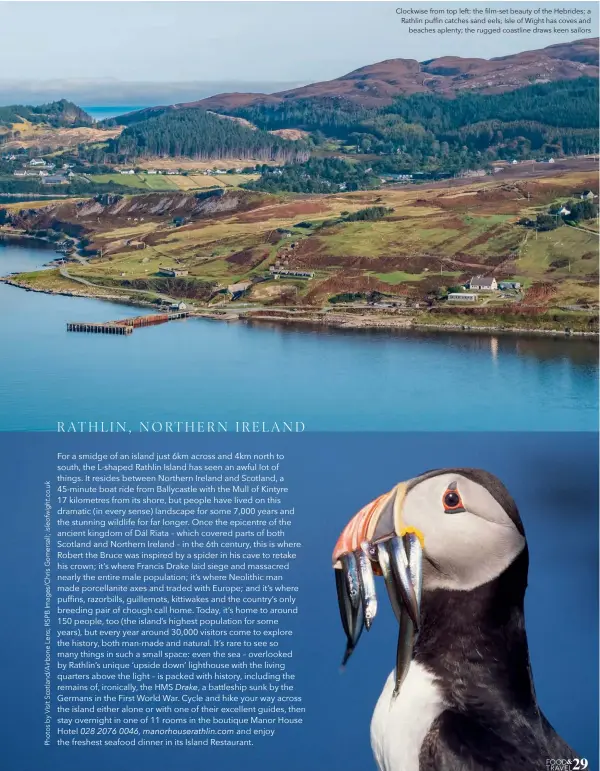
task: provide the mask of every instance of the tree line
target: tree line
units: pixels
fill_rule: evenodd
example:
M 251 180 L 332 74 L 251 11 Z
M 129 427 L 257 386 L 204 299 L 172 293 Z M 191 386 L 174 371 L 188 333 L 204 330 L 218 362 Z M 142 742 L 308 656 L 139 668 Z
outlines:
M 146 156 L 177 157 L 181 156 L 204 160 L 226 158 L 255 159 L 280 162 L 305 161 L 310 153 L 304 143 L 286 140 L 261 130 L 254 130 L 236 121 L 218 116 L 198 108 L 188 108 L 166 112 L 128 126 L 119 137 L 109 142 L 105 152 L 114 155 L 119 162 Z

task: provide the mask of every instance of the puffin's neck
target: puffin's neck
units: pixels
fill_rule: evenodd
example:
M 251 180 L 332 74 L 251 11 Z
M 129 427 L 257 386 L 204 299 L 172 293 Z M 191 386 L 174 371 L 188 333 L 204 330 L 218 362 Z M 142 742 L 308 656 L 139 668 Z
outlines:
M 524 596 L 527 583 L 528 553 L 526 548 L 498 578 L 470 591 L 438 589 L 423 594 L 421 610 L 421 630 L 415 646 L 414 659 L 428 668 L 437 678 L 449 705 L 461 709 L 472 708 L 481 701 L 483 692 L 492 693 L 498 707 L 511 707 L 521 710 L 536 709 L 536 701 L 532 681 L 524 619 Z

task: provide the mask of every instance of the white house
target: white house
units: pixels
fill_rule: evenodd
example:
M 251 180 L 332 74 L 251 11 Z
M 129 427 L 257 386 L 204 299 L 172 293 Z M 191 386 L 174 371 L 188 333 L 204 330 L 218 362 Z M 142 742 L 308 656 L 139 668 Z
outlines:
M 46 166 L 46 161 L 42 159 L 39 159 L 35 158 L 30 160 L 29 165 L 32 166 Z
M 122 170 L 121 169 L 120 174 L 128 175 L 132 175 L 136 173 L 135 172 L 133 169 L 129 169 L 127 170 Z
M 497 280 L 493 277 L 488 277 L 479 275 L 472 278 L 469 283 L 469 288 L 472 290 L 497 291 Z

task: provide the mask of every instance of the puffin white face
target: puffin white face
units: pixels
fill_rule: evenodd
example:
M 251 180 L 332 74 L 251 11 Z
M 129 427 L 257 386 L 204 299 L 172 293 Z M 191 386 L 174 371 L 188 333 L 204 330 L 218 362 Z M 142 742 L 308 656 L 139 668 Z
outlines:
M 456 472 L 449 472 L 416 481 L 408 490 L 403 501 L 400 513 L 403 525 L 418 531 L 423 536 L 423 591 L 438 588 L 470 590 L 499 576 L 514 560 L 525 547 L 525 539 L 509 515 L 486 487 Z

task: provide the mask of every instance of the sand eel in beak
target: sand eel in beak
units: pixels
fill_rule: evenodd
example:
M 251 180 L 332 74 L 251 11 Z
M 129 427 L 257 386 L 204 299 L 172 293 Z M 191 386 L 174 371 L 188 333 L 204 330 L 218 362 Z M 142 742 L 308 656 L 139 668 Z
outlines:
M 399 626 L 395 668 L 388 678 L 375 709 L 371 724 L 371 745 L 380 771 L 516 771 L 547 768 L 546 759 L 573 759 L 578 757 L 551 727 L 537 704 L 531 673 L 523 610 L 528 568 L 528 552 L 523 526 L 515 503 L 502 483 L 488 472 L 472 469 L 445 469 L 426 473 L 394 488 L 360 510 L 343 531 L 332 553 L 340 611 L 347 642 L 344 664 L 354 650 L 364 626 L 370 628 L 376 613 L 375 576 L 382 576 Z

